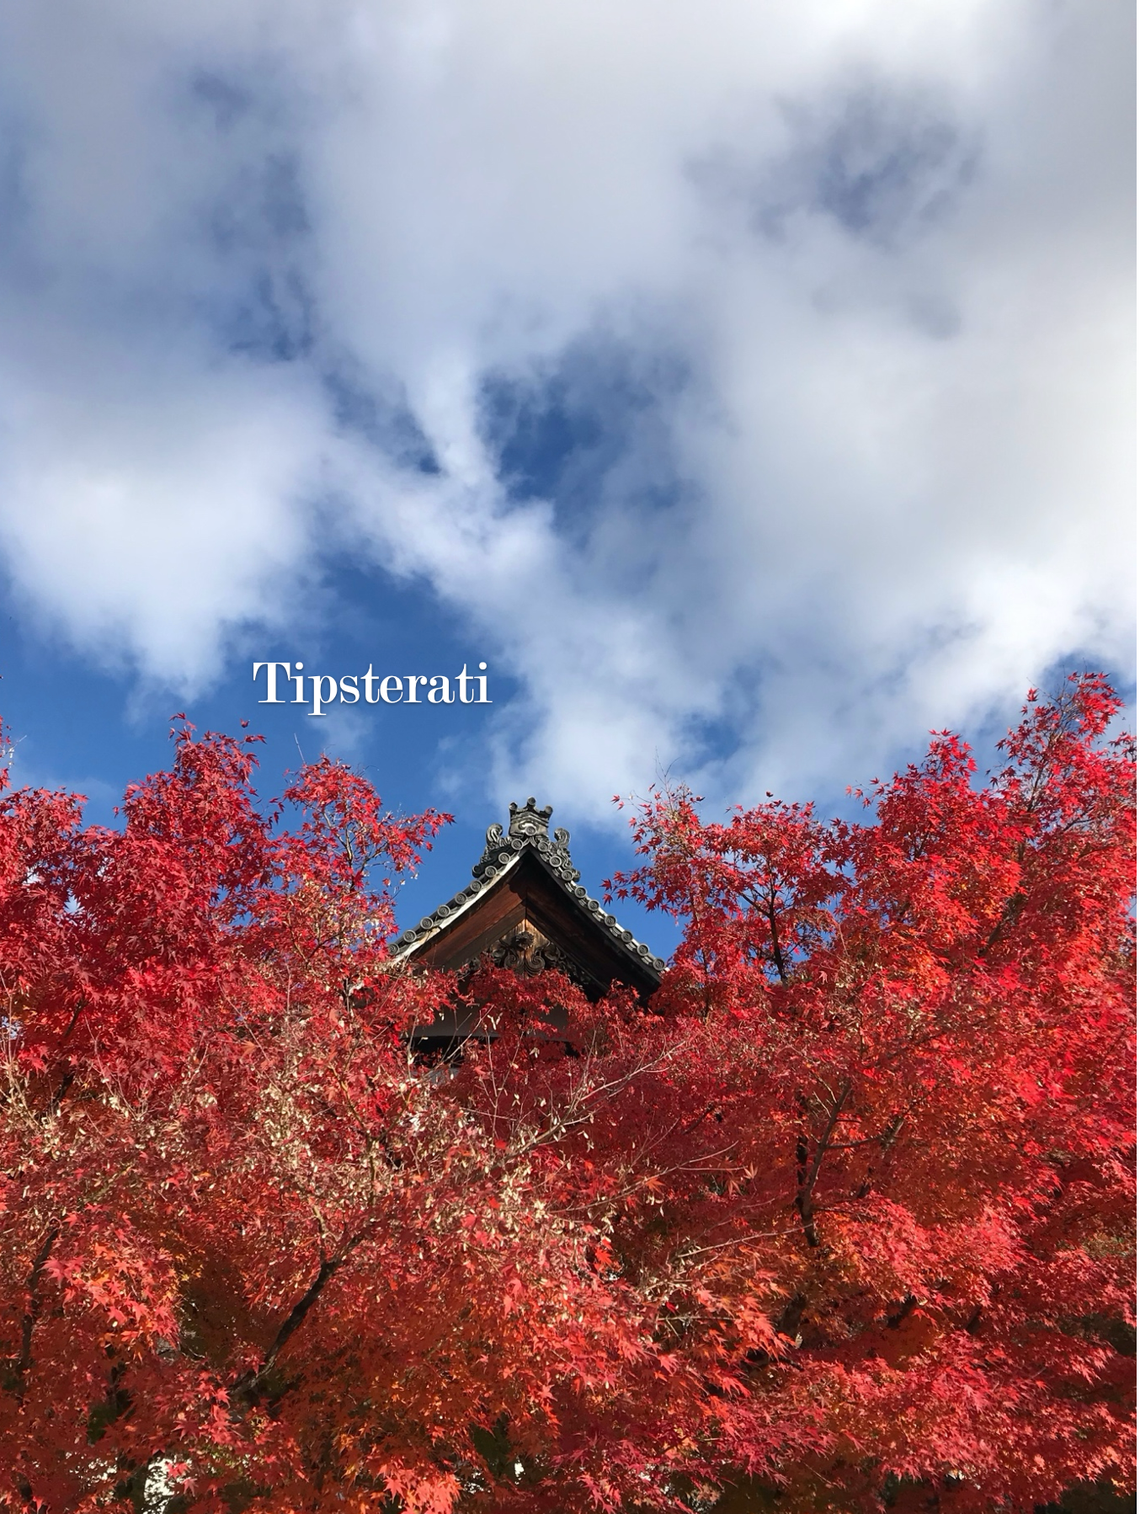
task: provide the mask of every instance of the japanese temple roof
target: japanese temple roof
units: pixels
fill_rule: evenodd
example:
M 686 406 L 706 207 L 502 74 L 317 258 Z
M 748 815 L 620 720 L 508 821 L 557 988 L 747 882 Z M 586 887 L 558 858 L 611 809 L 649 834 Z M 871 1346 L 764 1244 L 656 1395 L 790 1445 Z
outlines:
M 623 969 L 619 975 L 647 990 L 654 988 L 665 968 L 664 960 L 655 956 L 594 899 L 579 882 L 580 874 L 573 866 L 568 849 L 570 833 L 562 827 L 549 832 L 550 806 L 538 809 L 532 796 L 523 807 L 511 803 L 508 830 L 496 822 L 487 829 L 484 851 L 472 870 L 474 881 L 397 939 L 393 957 L 398 961 L 433 955 L 432 944 L 450 932 L 500 886 L 536 864 L 555 886 L 583 930 L 596 939 L 601 937 Z

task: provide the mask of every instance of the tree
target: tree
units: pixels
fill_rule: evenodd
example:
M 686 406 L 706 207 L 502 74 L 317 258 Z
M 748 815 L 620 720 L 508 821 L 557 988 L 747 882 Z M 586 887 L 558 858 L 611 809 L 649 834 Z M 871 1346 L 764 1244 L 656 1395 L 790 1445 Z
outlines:
M 1031 700 L 987 785 L 957 738 L 937 736 L 924 763 L 867 792 L 867 822 L 820 822 L 809 808 L 770 803 L 706 825 L 686 792 L 654 794 L 634 819 L 643 865 L 613 886 L 678 915 L 685 935 L 660 992 L 648 1009 L 619 994 L 591 1006 L 565 977 L 519 978 L 486 965 L 465 982 L 393 967 L 391 878 L 416 860 L 445 816 L 387 817 L 364 780 L 322 759 L 263 814 L 251 787 L 251 742 L 179 731 L 172 768 L 127 792 L 121 831 L 85 828 L 74 796 L 10 791 L 0 807 L 0 984 L 5 998 L 0 1424 L 1 1496 L 13 1509 L 422 1510 L 1028 1510 L 1077 1483 L 1128 1486 L 1132 1127 L 1132 749 L 1105 736 L 1119 705 L 1102 678 L 1079 677 L 1054 701 Z M 408 1032 L 456 996 L 467 999 L 482 1027 L 457 1068 L 417 1066 Z

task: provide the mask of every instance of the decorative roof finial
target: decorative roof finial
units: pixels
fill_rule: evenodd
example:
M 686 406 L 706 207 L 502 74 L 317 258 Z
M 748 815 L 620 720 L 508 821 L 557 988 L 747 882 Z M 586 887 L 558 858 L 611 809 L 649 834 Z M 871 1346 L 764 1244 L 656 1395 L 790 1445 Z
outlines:
M 573 869 L 568 850 L 570 832 L 560 826 L 551 834 L 548 826 L 553 808 L 549 805 L 539 808 L 532 795 L 523 806 L 511 801 L 508 831 L 504 834 L 503 826 L 497 822 L 488 827 L 484 852 L 472 871 L 476 878 L 483 877 L 489 868 L 505 865 L 511 856 L 532 847 L 558 868 L 565 870 L 576 884 L 580 875 Z
M 535 799 L 532 795 L 521 808 L 514 802 L 509 803 L 510 815 L 508 836 L 513 837 L 524 837 L 547 836 L 552 809 L 550 804 L 538 810 Z

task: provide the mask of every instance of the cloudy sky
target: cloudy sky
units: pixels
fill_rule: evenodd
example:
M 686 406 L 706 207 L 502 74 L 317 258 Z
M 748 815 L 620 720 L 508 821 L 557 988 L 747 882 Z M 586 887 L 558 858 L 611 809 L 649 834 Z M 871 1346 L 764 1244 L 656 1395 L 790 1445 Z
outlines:
M 0 13 L 0 705 L 17 739 L 17 775 L 86 788 L 100 817 L 125 780 L 162 761 L 171 710 L 231 729 L 244 716 L 269 735 L 268 771 L 328 748 L 362 765 L 396 806 L 443 802 L 458 813 L 460 850 L 511 798 L 537 792 L 608 862 L 612 793 L 644 792 L 662 771 L 690 780 L 717 806 L 763 793 L 827 799 L 914 753 L 930 726 L 988 733 L 1014 715 L 1024 689 L 1069 667 L 1101 666 L 1132 688 L 1133 7 L 1120 0 L 247 0 L 10 0 Z M 324 719 L 256 703 L 252 659 L 302 659 L 310 673 L 445 673 L 489 663 L 491 708 L 336 708 Z

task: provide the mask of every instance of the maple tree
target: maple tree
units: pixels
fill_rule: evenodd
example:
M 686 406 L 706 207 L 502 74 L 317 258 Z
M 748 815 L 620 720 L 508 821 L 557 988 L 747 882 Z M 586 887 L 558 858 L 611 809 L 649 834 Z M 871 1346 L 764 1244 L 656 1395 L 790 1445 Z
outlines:
M 594 1005 L 558 973 L 527 979 L 485 965 L 464 980 L 392 967 L 393 886 L 447 816 L 389 817 L 364 780 L 327 759 L 303 768 L 280 805 L 257 808 L 251 741 L 179 731 L 172 768 L 127 791 L 120 830 L 86 827 L 74 795 L 10 789 L 0 803 L 0 988 L 4 1029 L 0 1116 L 0 1503 L 22 1509 L 462 1511 L 1032 1509 L 1080 1483 L 1124 1490 L 1130 1481 L 1132 1179 L 1133 749 L 1106 735 L 1120 705 L 1102 677 L 1079 676 L 1054 700 L 1031 700 L 986 783 L 958 738 L 937 735 L 925 760 L 866 793 L 866 821 L 820 821 L 809 807 L 770 802 L 709 825 L 685 791 L 654 794 L 634 819 L 641 865 L 612 886 L 681 919 L 682 943 L 652 1005 L 618 992 Z M 410 1032 L 462 996 L 482 1030 L 455 1067 L 418 1065 Z

